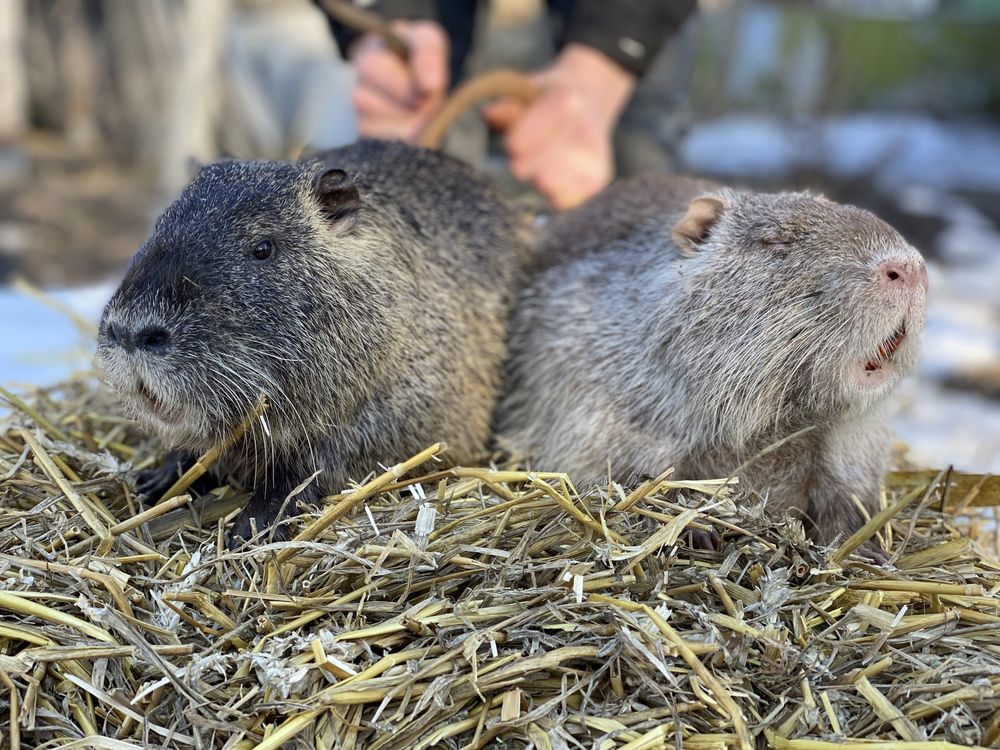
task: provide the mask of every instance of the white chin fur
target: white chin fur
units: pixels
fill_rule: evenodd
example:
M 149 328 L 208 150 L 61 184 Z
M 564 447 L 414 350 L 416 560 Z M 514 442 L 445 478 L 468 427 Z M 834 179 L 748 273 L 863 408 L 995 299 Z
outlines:
M 899 374 L 894 363 L 890 362 L 882 365 L 874 370 L 868 371 L 865 364 L 858 365 L 853 375 L 854 386 L 866 392 L 879 391 L 891 389 L 899 380 Z
M 142 431 L 156 435 L 167 448 L 186 447 L 197 450 L 196 444 L 204 442 L 207 436 L 205 428 L 187 406 L 178 409 L 175 416 L 171 415 L 170 419 L 163 418 L 148 406 L 143 398 L 133 388 L 124 390 L 119 389 L 112 383 L 122 402 L 127 415 L 136 422 Z
M 859 361 L 852 363 L 842 374 L 842 389 L 845 400 L 850 404 L 857 404 L 861 410 L 870 408 L 880 401 L 887 398 L 914 364 L 912 352 L 901 347 L 890 360 L 882 363 L 874 370 L 867 370 L 867 362 Z
M 103 372 L 105 381 L 118 396 L 122 403 L 126 414 L 145 432 L 157 435 L 167 448 L 184 447 L 195 451 L 208 449 L 212 444 L 212 430 L 208 429 L 204 418 L 182 399 L 166 398 L 159 387 L 153 391 L 153 384 L 157 382 L 154 374 L 146 372 L 131 362 L 121 361 L 112 351 L 110 355 L 99 348 L 97 362 Z M 141 381 L 161 403 L 161 409 L 152 409 L 138 389 Z

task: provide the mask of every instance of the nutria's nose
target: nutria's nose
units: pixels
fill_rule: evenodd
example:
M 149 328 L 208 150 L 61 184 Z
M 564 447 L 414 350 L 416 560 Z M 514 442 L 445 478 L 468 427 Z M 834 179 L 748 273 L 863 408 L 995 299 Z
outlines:
M 138 332 L 135 339 L 137 349 L 154 353 L 163 353 L 167 348 L 170 341 L 170 336 L 166 329 L 156 326 L 152 327 L 147 327 Z
M 159 326 L 148 326 L 141 329 L 137 332 L 133 332 L 123 326 L 107 323 L 105 330 L 106 336 L 109 344 L 113 346 L 119 346 L 130 352 L 138 350 L 158 354 L 162 354 L 167 350 L 170 340 L 169 332 L 164 328 Z
M 926 267 L 922 259 L 916 258 L 891 258 L 882 262 L 878 268 L 879 283 L 887 288 L 913 289 L 922 288 L 926 290 L 928 283 L 928 277 Z

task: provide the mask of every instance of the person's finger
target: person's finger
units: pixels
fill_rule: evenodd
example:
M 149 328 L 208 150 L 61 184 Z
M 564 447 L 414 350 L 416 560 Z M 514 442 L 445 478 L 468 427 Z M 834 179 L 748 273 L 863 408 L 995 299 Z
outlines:
M 560 210 L 565 210 L 573 208 L 596 195 L 606 186 L 607 181 L 596 177 L 593 172 L 578 175 L 568 172 L 562 177 L 555 177 L 545 176 L 539 180 L 539 190 L 548 196 L 553 205 Z
M 398 140 L 408 143 L 413 143 L 419 130 L 418 126 L 412 118 L 365 116 L 358 116 L 358 131 L 361 136 L 385 140 Z
M 402 32 L 403 37 L 410 47 L 410 55 L 409 64 L 416 88 L 421 95 L 431 97 L 442 94 L 447 90 L 449 75 L 448 65 L 449 51 L 449 41 L 441 26 L 435 22 L 419 21 L 408 24 Z
M 574 103 L 575 95 L 564 90 L 550 90 L 541 94 L 526 110 L 523 117 L 508 131 L 504 139 L 505 147 L 510 154 L 537 153 L 544 149 L 557 133 L 565 128 L 567 124 L 572 123 L 579 107 Z
M 416 108 L 393 110 L 391 106 L 385 108 L 383 112 L 370 111 L 363 106 L 356 106 L 360 135 L 386 139 L 397 139 L 412 144 L 416 142 L 430 120 L 440 110 L 440 99 L 422 101 Z M 358 102 L 361 93 L 356 91 L 355 101 L 364 105 L 364 101 Z
M 535 134 L 530 144 L 530 148 L 522 151 L 514 151 L 507 147 L 510 164 L 510 171 L 514 176 L 523 181 L 531 180 L 546 167 L 547 163 L 552 160 L 558 161 L 560 153 L 564 151 L 567 143 L 571 137 L 571 129 L 570 124 L 563 121 L 556 121 L 552 127 L 547 127 L 542 131 Z M 517 123 L 508 134 L 520 128 L 530 112 L 530 108 L 528 114 Z M 507 141 L 505 136 L 505 147 Z
M 536 187 L 549 201 L 557 210 L 565 210 L 575 207 L 598 191 L 593 190 L 590 183 L 585 180 L 585 176 L 576 173 L 570 170 L 564 170 L 560 173 L 549 170 L 539 173 L 534 181 Z
M 569 125 L 563 121 L 556 121 L 552 127 L 548 127 L 543 131 L 536 134 L 530 144 L 530 150 L 514 151 L 508 147 L 509 169 L 516 178 L 522 181 L 530 181 L 552 161 L 558 162 L 561 153 L 565 151 L 567 141 L 571 135 Z M 531 113 L 529 108 L 528 113 L 513 128 L 508 134 L 520 128 Z M 508 139 L 504 138 L 506 147 Z
M 609 154 L 603 153 L 601 149 L 586 148 L 582 146 L 573 146 L 565 147 L 561 145 L 549 149 L 533 164 L 532 181 L 538 190 L 550 200 L 555 207 L 561 209 L 570 208 L 593 196 L 609 183 L 613 172 Z
M 388 97 L 378 90 L 367 86 L 358 86 L 351 93 L 352 103 L 359 116 L 388 117 L 404 118 L 413 114 L 412 109 L 402 105 L 396 100 Z
M 490 126 L 496 130 L 502 132 L 507 130 L 522 117 L 526 111 L 526 104 L 514 98 L 502 98 L 485 106 L 482 111 L 483 117 Z
M 411 106 L 416 98 L 411 73 L 402 61 L 386 48 L 369 48 L 359 52 L 355 58 L 355 65 L 357 76 L 357 88 L 373 88 L 403 106 Z

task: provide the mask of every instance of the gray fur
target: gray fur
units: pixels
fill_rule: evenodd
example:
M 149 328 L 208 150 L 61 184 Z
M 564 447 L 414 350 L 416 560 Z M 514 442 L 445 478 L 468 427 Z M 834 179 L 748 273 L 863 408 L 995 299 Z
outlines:
M 335 492 L 379 467 L 401 461 L 436 441 L 447 442 L 449 461 L 478 461 L 485 448 L 505 350 L 505 332 L 513 285 L 525 252 L 519 218 L 473 170 L 441 154 L 394 143 L 366 141 L 299 162 L 224 161 L 207 166 L 161 217 L 105 310 L 99 341 L 99 362 L 131 414 L 169 444 L 197 453 L 220 441 L 249 411 L 262 391 L 271 402 L 265 418 L 225 461 L 255 489 L 244 519 L 268 526 L 290 489 L 320 469 L 318 488 Z M 108 325 L 131 331 L 163 325 L 171 335 L 166 353 L 130 352 L 109 342 Z M 316 178 L 331 166 L 347 172 L 344 212 L 326 207 L 317 195 Z M 176 414 L 168 422 L 158 418 L 136 390 L 137 378 Z M 254 263 L 249 252 L 261 238 L 270 238 L 278 248 L 270 263 Z
M 854 493 L 871 508 L 887 461 L 886 396 L 914 363 L 925 309 L 926 276 L 920 256 L 894 230 L 868 212 L 804 193 L 753 194 L 685 178 L 657 176 L 618 183 L 579 209 L 554 221 L 543 244 L 532 281 L 524 290 L 512 321 L 506 393 L 497 414 L 500 435 L 517 451 L 532 455 L 538 470 L 565 470 L 582 483 L 637 474 L 655 476 L 673 464 L 680 478 L 726 476 L 770 446 L 804 429 L 805 433 L 750 464 L 740 478 L 766 497 L 772 509 L 796 509 L 810 516 L 823 541 L 859 526 L 861 516 L 849 496 Z M 688 252 L 672 239 L 672 230 L 696 196 L 715 196 L 725 207 L 706 239 Z M 924 274 L 923 290 L 890 294 L 877 285 L 876 264 L 890 258 L 911 263 Z M 864 366 L 905 317 L 908 334 L 891 365 L 872 375 Z

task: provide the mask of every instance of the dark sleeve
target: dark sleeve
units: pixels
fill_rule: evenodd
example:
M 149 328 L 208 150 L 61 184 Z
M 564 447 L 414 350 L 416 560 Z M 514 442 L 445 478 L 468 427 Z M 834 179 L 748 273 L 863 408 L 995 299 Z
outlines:
M 369 3 L 361 3 L 351 0 L 357 4 L 380 15 L 384 20 L 405 19 L 435 20 L 442 24 L 450 40 L 451 55 L 450 59 L 451 79 L 453 83 L 458 80 L 465 60 L 471 47 L 476 13 L 476 0 L 375 0 Z M 361 33 L 334 20 L 326 13 L 332 33 L 345 60 L 350 45 Z M 323 5 L 321 0 L 313 0 L 322 11 Z
M 641 77 L 649 67 L 656 54 L 671 35 L 676 32 L 695 8 L 697 0 L 618 0 L 611 2 L 604 0 L 553 0 L 550 5 L 561 26 L 559 37 L 560 46 L 570 43 L 579 43 L 598 50 L 630 72 Z

